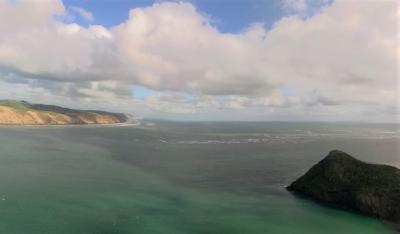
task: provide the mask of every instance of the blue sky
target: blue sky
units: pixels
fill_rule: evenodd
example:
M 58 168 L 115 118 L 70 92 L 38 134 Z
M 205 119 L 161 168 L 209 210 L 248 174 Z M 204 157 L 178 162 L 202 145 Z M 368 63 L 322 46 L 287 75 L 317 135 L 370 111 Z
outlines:
M 187 2 L 193 4 L 199 12 L 211 18 L 213 24 L 220 32 L 227 33 L 237 33 L 246 28 L 254 22 L 263 23 L 268 30 L 276 22 L 283 17 L 293 12 L 285 10 L 283 6 L 282 0 L 182 0 L 178 1 L 170 0 L 169 2 Z M 132 9 L 150 6 L 157 3 L 168 2 L 162 0 L 118 0 L 114 1 L 108 0 L 62 0 L 67 7 L 72 6 L 77 6 L 89 11 L 94 14 L 94 19 L 93 23 L 109 27 L 115 26 L 128 19 L 129 10 Z M 308 9 L 304 13 L 303 17 L 310 17 L 319 11 L 322 6 L 326 6 L 332 4 L 334 0 L 288 0 L 287 2 L 293 3 L 298 2 L 303 2 L 307 4 Z M 83 25 L 88 25 L 88 21 L 77 18 L 77 22 Z
M 184 2 L 189 2 L 196 6 L 197 10 L 211 18 L 213 23 L 221 32 L 230 33 L 235 33 L 239 32 L 254 22 L 263 22 L 268 27 L 281 18 L 284 13 L 281 6 L 281 1 L 277 0 L 189 0 Z M 93 13 L 94 17 L 93 23 L 111 27 L 119 24 L 128 18 L 129 10 L 134 8 L 150 6 L 155 3 L 159 3 L 164 1 L 152 0 L 122 0 L 112 1 L 104 0 L 98 1 L 88 0 L 84 1 L 70 0 L 63 0 L 65 6 L 76 6 L 81 7 Z M 89 24 L 85 20 L 77 19 L 77 22 L 83 25 Z

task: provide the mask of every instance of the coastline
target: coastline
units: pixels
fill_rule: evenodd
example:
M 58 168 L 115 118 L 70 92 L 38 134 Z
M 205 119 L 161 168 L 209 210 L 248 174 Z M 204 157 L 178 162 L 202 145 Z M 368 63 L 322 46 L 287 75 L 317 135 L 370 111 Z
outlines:
M 102 126 L 106 127 L 110 126 L 120 126 L 118 127 L 127 126 L 136 126 L 140 125 L 140 121 L 134 120 L 135 121 L 129 120 L 127 121 L 118 123 L 96 124 L 97 123 L 91 124 L 1 124 L 0 122 L 0 128 L 4 127 L 8 127 L 12 128 L 17 127 L 23 127 L 21 128 L 30 127 L 38 128 L 45 127 L 97 127 Z

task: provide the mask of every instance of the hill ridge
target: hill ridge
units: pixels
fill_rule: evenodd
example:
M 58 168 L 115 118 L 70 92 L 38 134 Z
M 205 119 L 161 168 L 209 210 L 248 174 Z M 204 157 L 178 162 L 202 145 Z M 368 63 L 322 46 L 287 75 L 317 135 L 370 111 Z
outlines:
M 6 100 L 0 100 L 0 125 L 63 125 L 76 124 L 74 125 L 83 124 L 110 124 L 126 122 L 128 117 L 122 113 L 117 113 L 95 110 L 86 110 L 72 109 L 54 105 L 37 104 L 33 104 L 26 101 Z

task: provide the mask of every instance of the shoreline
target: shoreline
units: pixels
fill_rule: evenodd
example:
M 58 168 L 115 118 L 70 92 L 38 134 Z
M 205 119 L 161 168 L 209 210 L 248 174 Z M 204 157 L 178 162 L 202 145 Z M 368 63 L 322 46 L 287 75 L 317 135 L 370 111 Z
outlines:
M 126 122 L 103 124 L 95 124 L 97 123 L 89 124 L 1 124 L 0 122 L 0 128 L 5 127 L 39 127 L 37 128 L 44 127 L 95 127 L 102 126 L 106 127 L 111 126 L 136 126 L 140 125 L 140 121 L 134 121 L 136 122 L 128 121 L 124 121 Z

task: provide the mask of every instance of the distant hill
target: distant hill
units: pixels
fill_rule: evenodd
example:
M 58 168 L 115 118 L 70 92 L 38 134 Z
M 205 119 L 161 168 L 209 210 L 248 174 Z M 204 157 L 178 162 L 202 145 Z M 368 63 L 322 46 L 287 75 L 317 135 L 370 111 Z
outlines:
M 371 164 L 360 161 L 341 151 L 336 150 L 331 152 L 325 158 L 315 165 L 304 175 L 292 183 L 287 189 L 291 191 L 295 191 L 315 199 L 321 202 L 357 211 L 397 223 L 399 229 L 400 227 L 400 170 L 394 167 L 386 165 Z
M 0 125 L 56 125 L 79 124 L 109 124 L 127 122 L 127 115 L 120 113 L 115 113 L 93 110 L 78 110 L 60 107 L 60 106 L 37 104 L 32 104 L 25 101 L 4 100 L 0 100 Z

